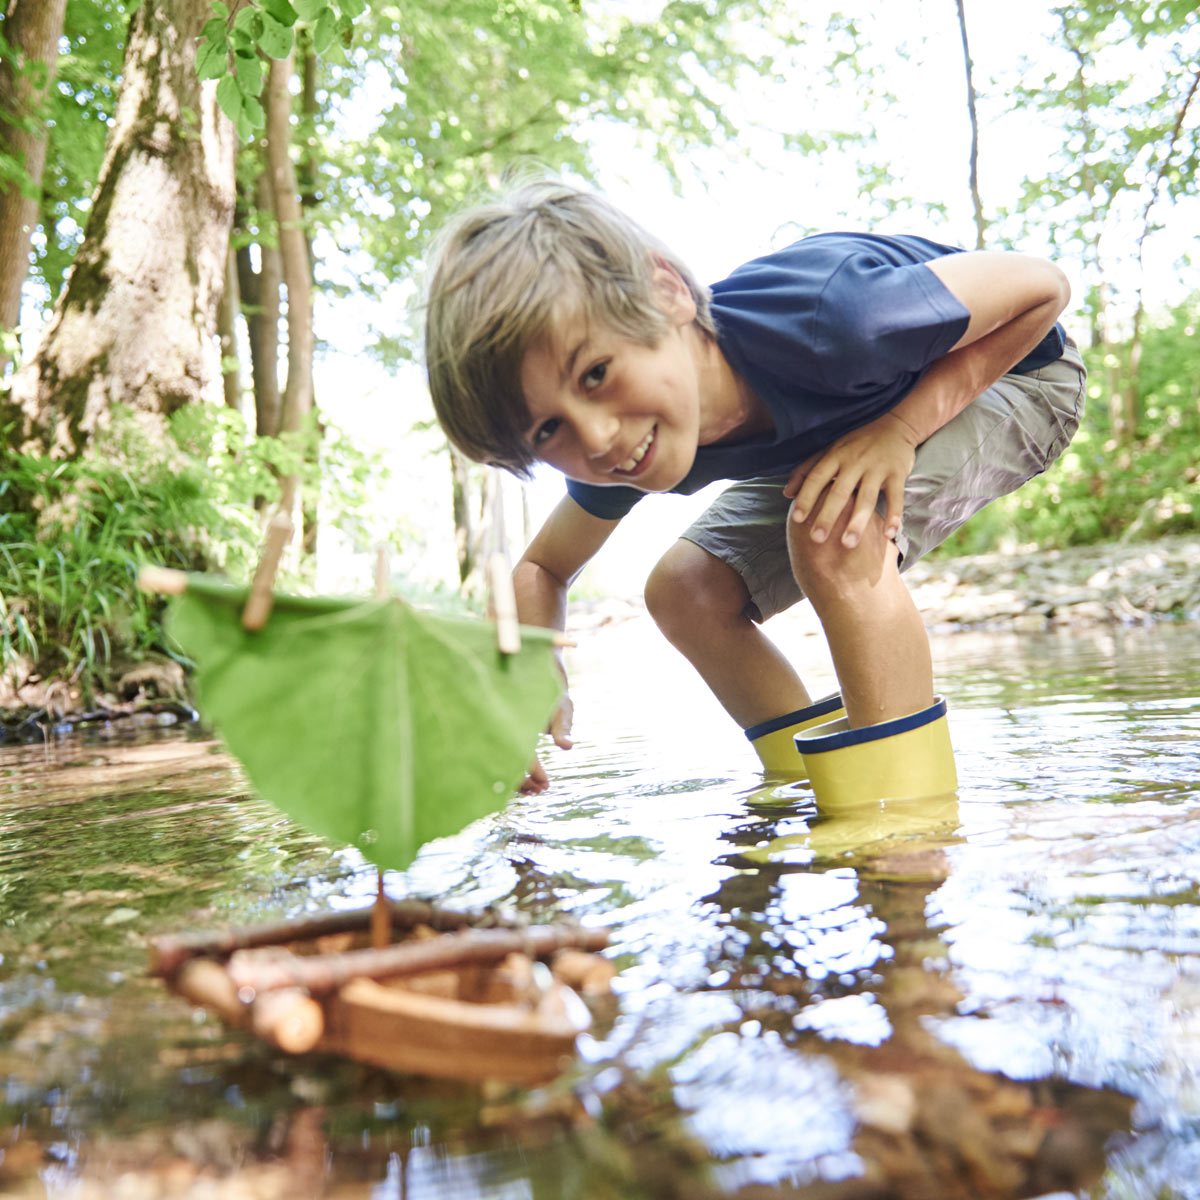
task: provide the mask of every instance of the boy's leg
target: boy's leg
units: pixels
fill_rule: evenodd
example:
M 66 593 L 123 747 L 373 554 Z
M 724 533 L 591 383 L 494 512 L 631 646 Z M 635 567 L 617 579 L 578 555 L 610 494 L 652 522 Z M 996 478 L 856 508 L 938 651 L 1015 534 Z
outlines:
M 646 606 L 667 638 L 692 663 L 723 706 L 743 728 L 765 769 L 773 774 L 794 779 L 805 777 L 805 766 L 793 739 L 798 731 L 835 718 L 843 712 L 839 696 L 829 697 L 815 703 L 787 659 L 759 628 L 749 587 L 737 570 L 694 542 L 680 539 L 653 570 L 646 589 Z M 781 493 L 782 480 L 770 489 L 772 507 Z
M 900 575 L 900 563 L 910 566 L 993 499 L 1013 491 L 1049 465 L 1060 454 L 1077 428 L 1083 397 L 1084 372 L 1077 351 L 1071 342 L 1061 360 L 1031 375 L 1006 375 L 918 448 L 914 470 L 906 485 L 903 524 L 895 546 L 884 537 L 881 516 L 876 512 L 860 545 L 851 550 L 840 545 L 840 534 L 850 514 L 845 512 L 826 542 L 816 544 L 809 535 L 810 521 L 800 525 L 788 520 L 789 553 L 799 586 L 813 603 L 829 641 L 851 727 L 870 725 L 927 709 L 933 702 L 932 670 L 925 626 Z
M 853 510 L 848 506 L 824 542 L 815 542 L 810 538 L 811 519 L 800 525 L 788 519 L 788 541 L 792 568 L 801 591 L 811 602 L 825 632 L 851 727 L 867 726 L 923 710 L 933 703 L 932 661 L 926 628 L 909 591 L 899 575 L 899 554 L 894 543 L 885 536 L 882 517 L 874 513 L 858 545 L 848 550 L 839 540 Z
M 735 568 L 691 540 L 679 539 L 661 559 L 646 582 L 645 599 L 647 608 L 665 636 L 693 665 L 731 717 L 744 728 L 809 705 L 810 696 L 792 666 L 751 617 L 752 599 L 746 583 Z
M 858 559 L 842 558 L 854 586 L 876 591 L 867 608 L 881 616 L 885 631 L 870 638 L 883 651 L 846 664 L 865 711 L 872 709 L 872 688 L 884 692 L 875 709 L 909 702 L 887 698 L 887 689 L 901 686 L 925 693 L 927 643 L 914 634 L 920 619 L 905 588 L 888 565 L 898 551 L 901 572 L 938 544 L 978 510 L 1045 469 L 1065 447 L 1078 424 L 1085 376 L 1077 351 L 1070 342 L 1060 361 L 1028 376 L 1006 376 L 918 449 L 914 469 L 906 487 L 904 522 L 894 548 L 890 544 L 867 565 L 865 579 Z M 770 724 L 804 705 L 809 695 L 780 654 L 755 626 L 803 598 L 789 559 L 787 538 L 789 500 L 781 494 L 786 476 L 735 483 L 689 528 L 656 569 L 647 590 L 647 603 L 669 638 L 696 666 L 728 711 L 743 727 Z M 895 628 L 905 630 L 905 644 L 917 649 L 902 670 L 890 652 Z M 857 611 L 851 605 L 836 630 L 838 640 L 853 646 Z
M 646 606 L 669 641 L 692 663 L 723 706 L 742 727 L 767 771 L 792 778 L 804 777 L 804 764 L 794 744 L 795 731 L 841 714 L 840 697 L 828 697 L 815 703 L 790 663 L 759 627 L 762 619 L 800 598 L 787 559 L 783 528 L 788 502 L 781 492 L 787 477 L 743 482 L 727 490 L 668 552 L 653 570 L 646 587 Z

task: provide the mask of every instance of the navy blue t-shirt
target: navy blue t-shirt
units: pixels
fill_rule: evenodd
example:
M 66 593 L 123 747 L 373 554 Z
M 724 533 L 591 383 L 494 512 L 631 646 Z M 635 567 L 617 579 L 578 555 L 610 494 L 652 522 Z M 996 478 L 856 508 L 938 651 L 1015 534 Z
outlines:
M 906 396 L 929 366 L 948 352 L 967 328 L 970 313 L 923 263 L 960 250 L 914 236 L 831 233 L 807 237 L 779 251 L 746 263 L 712 288 L 712 309 L 720 348 L 731 366 L 770 410 L 775 430 L 744 441 L 699 447 L 691 470 L 672 491 L 689 495 L 713 482 L 782 474 L 845 434 L 885 413 Z M 603 486 L 567 480 L 568 493 L 589 513 L 607 519 L 621 518 L 647 493 L 627 485 Z M 1036 370 L 1062 356 L 1065 335 L 1058 324 L 1034 351 L 1011 370 L 1020 373 Z

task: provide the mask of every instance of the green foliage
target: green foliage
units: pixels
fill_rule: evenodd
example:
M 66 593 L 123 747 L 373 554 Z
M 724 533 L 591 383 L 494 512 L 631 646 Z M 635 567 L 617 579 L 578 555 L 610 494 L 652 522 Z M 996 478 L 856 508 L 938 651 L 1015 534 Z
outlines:
M 1047 549 L 1114 539 L 1145 540 L 1169 534 L 1200 532 L 1200 467 L 1196 450 L 1200 443 L 1200 363 L 1194 351 L 1200 323 L 1200 294 L 1167 314 L 1165 320 L 1145 331 L 1140 374 L 1142 382 L 1142 420 L 1128 448 L 1114 442 L 1105 391 L 1105 380 L 1119 374 L 1120 363 L 1106 362 L 1104 356 L 1128 354 L 1128 347 L 1100 348 L 1085 355 L 1089 365 L 1088 403 L 1081 429 L 1064 455 L 1050 470 L 972 519 L 942 546 L 941 554 L 981 553 L 1016 545 L 1034 545 Z
M 1031 166 L 1006 229 L 1013 241 L 1047 240 L 1064 258 L 1080 261 L 1084 267 L 1088 311 L 1098 325 L 1112 325 L 1114 307 L 1125 310 L 1137 305 L 1143 242 L 1157 230 L 1171 208 L 1197 196 L 1197 163 L 1200 158 L 1200 125 L 1195 121 L 1197 65 L 1200 60 L 1200 11 L 1191 3 L 1144 4 L 1137 0 L 1092 0 L 1053 5 L 1057 28 L 1048 58 L 1025 64 L 1024 78 L 1008 90 L 1014 106 L 1028 112 L 1040 111 L 1062 132 L 1059 151 Z
M 289 439 L 253 438 L 239 415 L 225 408 L 191 405 L 172 416 L 165 439 L 128 410 L 116 410 L 110 427 L 96 435 L 81 459 L 61 461 L 0 450 L 0 673 L 35 668 L 44 676 L 59 675 L 80 680 L 87 692 L 107 686 L 109 668 L 161 646 L 161 602 L 136 588 L 137 568 L 147 562 L 189 570 L 215 570 L 246 579 L 256 561 L 260 534 L 259 506 L 278 498 L 278 474 L 299 469 L 309 454 L 313 431 Z M 338 503 L 353 504 L 378 482 L 374 464 L 335 434 L 322 451 L 337 488 L 326 491 L 330 521 L 339 519 Z M 316 487 L 315 468 L 310 467 L 306 485 Z
M 15 189 L 28 196 L 33 194 L 31 179 L 20 156 L 15 156 L 3 150 L 3 142 L 0 142 L 0 192 Z M 19 77 L 25 74 L 31 75 L 40 68 L 44 85 L 44 63 L 27 63 L 6 39 L 4 35 L 4 14 L 0 10 L 0 62 L 7 62 L 14 77 Z M 5 110 L 0 115 L 3 124 L 28 131 L 35 122 L 27 113 L 23 114 L 10 110 Z
M 129 20 L 137 4 L 132 0 L 69 0 L 55 83 L 49 98 L 49 138 L 40 205 L 41 236 L 34 241 L 33 279 L 44 284 L 47 300 L 53 301 L 79 247 L 90 208 L 90 199 L 101 165 L 108 128 L 115 110 Z
M 364 12 L 367 0 L 294 0 L 253 0 L 231 17 L 229 7 L 220 0 L 212 0 L 212 17 L 205 25 L 197 49 L 197 71 L 201 80 L 218 79 L 217 102 L 236 127 L 240 138 L 245 141 L 265 126 L 265 114 L 260 100 L 265 80 L 261 56 L 282 60 L 293 52 L 298 24 L 309 25 L 315 52 L 325 54 L 338 39 L 348 46 L 353 35 L 353 22 Z

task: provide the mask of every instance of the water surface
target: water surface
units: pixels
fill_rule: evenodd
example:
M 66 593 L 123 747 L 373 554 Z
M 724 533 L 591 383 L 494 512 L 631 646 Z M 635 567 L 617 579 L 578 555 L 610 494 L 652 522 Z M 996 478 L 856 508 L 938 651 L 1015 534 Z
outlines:
M 919 808 L 834 819 L 818 815 L 806 787 L 764 784 L 748 748 L 686 666 L 637 621 L 588 634 L 574 664 L 578 746 L 549 756 L 555 787 L 426 850 L 408 873 L 388 877 L 391 893 L 436 896 L 453 905 L 504 904 L 547 919 L 561 913 L 609 928 L 619 976 L 571 1073 L 535 1092 L 408 1079 L 325 1058 L 288 1059 L 192 1010 L 144 974 L 146 938 L 156 933 L 368 902 L 375 875 L 353 852 L 327 847 L 255 800 L 213 745 L 179 734 L 132 746 L 115 737 L 0 753 L 0 1194 L 22 1197 L 209 1196 L 492 1198 L 795 1196 L 817 1199 L 1086 1195 L 1098 1199 L 1200 1197 L 1200 632 L 1189 625 L 1046 635 L 959 634 L 935 640 L 940 683 L 951 700 L 960 794 Z M 798 626 L 783 638 L 819 688 L 830 676 L 813 639 Z

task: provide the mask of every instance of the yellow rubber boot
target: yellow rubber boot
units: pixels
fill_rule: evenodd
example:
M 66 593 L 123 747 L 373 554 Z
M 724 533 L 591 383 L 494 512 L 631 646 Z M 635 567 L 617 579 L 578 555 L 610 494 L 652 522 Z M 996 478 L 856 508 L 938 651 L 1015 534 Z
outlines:
M 882 801 L 924 798 L 952 793 L 957 789 L 957 777 L 946 717 L 947 707 L 944 697 L 938 696 L 932 706 L 919 712 L 866 727 L 851 730 L 845 717 L 805 729 L 796 734 L 796 745 L 803 758 L 820 809 L 841 811 Z
M 745 732 L 767 773 L 794 780 L 802 780 L 809 777 L 796 743 L 796 735 L 802 730 L 831 721 L 845 713 L 840 695 L 835 693 L 806 707 L 748 728 Z

